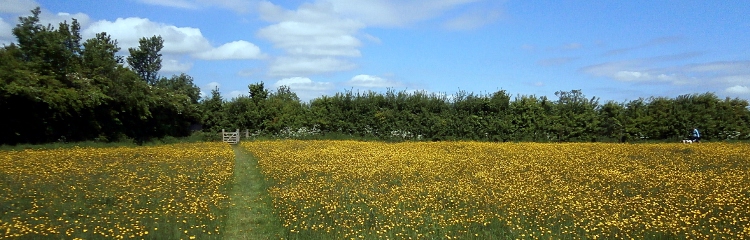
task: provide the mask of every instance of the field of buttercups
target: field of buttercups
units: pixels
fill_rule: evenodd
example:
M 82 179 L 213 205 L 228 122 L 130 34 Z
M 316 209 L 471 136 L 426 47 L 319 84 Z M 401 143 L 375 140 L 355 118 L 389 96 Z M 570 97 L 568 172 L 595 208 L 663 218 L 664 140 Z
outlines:
M 506 239 L 568 239 L 603 238 L 750 239 L 750 145 L 721 143 L 687 144 L 629 144 L 573 143 L 555 144 L 515 143 L 441 142 L 386 143 L 344 141 L 267 141 L 241 143 L 243 147 L 256 155 L 263 172 L 272 183 L 269 192 L 278 215 L 287 230 L 287 239 Z
M 750 239 L 750 145 L 721 143 L 687 144 L 620 144 L 586 143 L 547 144 L 529 143 L 427 142 L 387 143 L 347 141 L 288 141 L 243 142 L 240 146 L 256 156 L 262 173 L 266 176 L 274 210 L 285 230 L 279 237 L 289 239 L 558 239 L 610 238 L 661 239 Z M 224 143 L 196 143 L 145 147 L 89 148 L 0 151 L 0 239 L 125 239 L 222 239 L 225 232 L 227 211 L 231 205 L 229 194 L 235 158 L 231 148 Z
M 127 238 L 150 239 L 217 239 L 222 232 L 223 220 L 229 202 L 227 184 L 231 181 L 234 162 L 234 153 L 230 147 L 222 143 L 199 143 L 195 144 L 179 144 L 149 147 L 80 148 L 64 149 L 4 151 L 0 153 L 0 238 L 23 239 L 120 239 Z

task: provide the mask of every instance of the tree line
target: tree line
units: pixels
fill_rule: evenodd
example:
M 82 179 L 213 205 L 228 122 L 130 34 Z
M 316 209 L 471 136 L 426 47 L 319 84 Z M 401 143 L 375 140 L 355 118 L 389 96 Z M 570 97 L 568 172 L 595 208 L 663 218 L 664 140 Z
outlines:
M 207 115 L 203 127 L 212 133 L 225 129 L 249 129 L 254 135 L 284 137 L 303 137 L 313 135 L 337 134 L 359 138 L 389 140 L 438 140 L 569 142 L 626 142 L 656 140 L 661 141 L 687 138 L 694 127 L 700 129 L 704 140 L 745 140 L 750 138 L 750 113 L 748 100 L 736 98 L 721 99 L 712 93 L 682 95 L 675 98 L 653 97 L 623 102 L 608 101 L 602 104 L 597 97 L 587 98 L 581 90 L 559 91 L 554 94 L 558 99 L 552 100 L 544 96 L 524 95 L 512 96 L 503 90 L 489 94 L 477 94 L 461 91 L 451 96 L 436 93 L 396 91 L 390 90 L 384 93 L 370 91 L 362 92 L 347 91 L 330 96 L 323 96 L 304 103 L 285 85 L 271 92 L 260 83 L 249 84 L 249 95 L 224 101 L 217 88 L 212 92 L 211 96 L 203 101 L 214 114 Z
M 142 142 L 156 138 L 190 136 L 199 125 L 206 136 L 214 136 L 223 129 L 248 129 L 254 136 L 292 138 L 336 136 L 388 140 L 465 140 L 488 141 L 536 141 L 540 142 L 673 140 L 686 137 L 694 126 L 700 129 L 705 140 L 744 140 L 750 138 L 750 112 L 747 100 L 736 98 L 721 99 L 712 93 L 682 95 L 675 98 L 652 97 L 622 102 L 609 101 L 602 104 L 597 97 L 588 98 L 580 90 L 558 91 L 554 100 L 544 96 L 522 95 L 513 96 L 503 90 L 492 93 L 478 94 L 460 91 L 453 95 L 389 90 L 383 93 L 346 91 L 304 102 L 286 85 L 270 90 L 261 82 L 248 85 L 248 95 L 229 99 L 222 98 L 218 88 L 212 90 L 210 95 L 202 98 L 193 78 L 185 73 L 169 77 L 159 76 L 163 40 L 159 35 L 140 39 L 138 48 L 130 48 L 128 57 L 117 56 L 120 49 L 116 40 L 103 31 L 90 39 L 82 39 L 78 21 L 60 23 L 57 27 L 41 25 L 39 21 L 40 10 L 36 7 L 30 16 L 19 18 L 19 22 L 12 30 L 18 42 L 0 48 L 0 109 L 4 117 L 0 118 L 0 144 L 41 143 L 60 141 L 119 141 L 127 139 Z
M 164 40 L 158 36 L 140 39 L 139 47 L 128 49 L 130 55 L 126 58 L 116 55 L 120 50 L 118 42 L 105 32 L 99 33 L 92 39 L 82 39 L 80 26 L 75 18 L 71 23 L 64 22 L 55 27 L 50 25 L 44 26 L 39 21 L 40 10 L 37 6 L 29 16 L 19 18 L 19 22 L 12 30 L 18 42 L 0 48 L 0 110 L 4 114 L 0 119 L 0 144 L 41 143 L 60 141 L 81 141 L 86 140 L 115 141 L 130 139 L 141 142 L 154 138 L 169 136 L 186 136 L 190 134 L 190 125 L 201 121 L 202 116 L 199 103 L 200 91 L 190 76 L 184 74 L 167 77 L 157 76 L 161 66 L 161 50 Z

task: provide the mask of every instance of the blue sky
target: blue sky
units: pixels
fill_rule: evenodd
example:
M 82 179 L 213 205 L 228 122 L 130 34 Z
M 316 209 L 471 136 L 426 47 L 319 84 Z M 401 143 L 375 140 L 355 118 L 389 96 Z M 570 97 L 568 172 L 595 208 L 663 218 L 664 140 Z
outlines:
M 205 94 L 217 86 L 226 98 L 247 94 L 247 84 L 263 81 L 270 89 L 286 84 L 304 100 L 347 90 L 385 92 L 388 88 L 398 91 L 421 91 L 450 95 L 460 90 L 477 93 L 490 93 L 503 89 L 512 95 L 554 96 L 554 92 L 581 89 L 586 96 L 621 102 L 654 96 L 674 97 L 684 94 L 712 92 L 721 97 L 750 99 L 750 16 L 750 2 L 743 0 L 706 1 L 606 1 L 428 0 L 320 0 L 300 1 L 214 0 L 93 0 L 71 1 L 47 0 L 0 0 L 0 44 L 8 44 L 15 41 L 11 31 L 19 16 L 26 15 L 35 5 L 43 8 L 42 22 L 51 23 L 76 17 L 82 24 L 84 38 L 105 31 L 117 39 L 125 56 L 128 47 L 136 47 L 138 38 L 159 35 L 165 39 L 163 76 L 183 72 L 191 75 Z

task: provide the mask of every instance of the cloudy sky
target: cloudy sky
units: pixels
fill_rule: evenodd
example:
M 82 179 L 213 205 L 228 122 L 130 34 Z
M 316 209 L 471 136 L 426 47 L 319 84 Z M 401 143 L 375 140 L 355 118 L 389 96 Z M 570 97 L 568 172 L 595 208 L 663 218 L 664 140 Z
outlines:
M 286 84 L 304 100 L 347 90 L 383 92 L 387 89 L 452 94 L 460 90 L 477 93 L 488 93 L 504 90 L 513 95 L 530 95 L 554 97 L 554 91 L 581 89 L 586 96 L 619 102 L 653 96 L 673 97 L 684 94 L 712 92 L 722 97 L 750 98 L 750 16 L 750 2 L 742 0 L 702 1 L 694 0 L 632 1 L 586 0 L 525 1 L 519 0 L 307 0 L 270 1 L 242 0 L 0 0 L 0 45 L 15 42 L 11 31 L 20 16 L 28 15 L 36 5 L 42 8 L 42 22 L 52 23 L 75 18 L 82 24 L 84 38 L 89 38 L 100 32 L 106 32 L 116 38 L 125 55 L 129 47 L 136 47 L 139 38 L 160 35 L 165 39 L 162 76 L 183 72 L 192 76 L 205 93 L 218 86 L 223 95 L 229 98 L 247 93 L 247 85 L 262 81 L 271 89 Z

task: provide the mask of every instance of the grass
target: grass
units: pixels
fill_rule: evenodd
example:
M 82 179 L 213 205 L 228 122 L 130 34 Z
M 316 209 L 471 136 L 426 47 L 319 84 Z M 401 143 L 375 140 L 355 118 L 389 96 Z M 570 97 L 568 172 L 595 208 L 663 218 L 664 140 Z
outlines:
M 258 161 L 249 153 L 240 147 L 234 147 L 235 159 L 234 180 L 231 187 L 232 189 L 230 193 L 231 204 L 227 218 L 226 227 L 226 239 L 279 239 L 284 230 L 280 223 L 274 214 L 271 199 L 266 191 L 267 185 L 265 178 L 258 168 Z
M 156 143 L 152 146 L 137 146 L 125 143 L 84 143 L 58 144 L 18 146 L 9 150 L 0 150 L 0 238 L 27 239 L 51 238 L 70 239 L 132 238 L 155 239 L 280 239 L 285 230 L 276 216 L 267 190 L 268 184 L 258 168 L 258 162 L 250 153 L 239 147 L 231 149 L 224 143 L 186 143 L 174 144 Z

